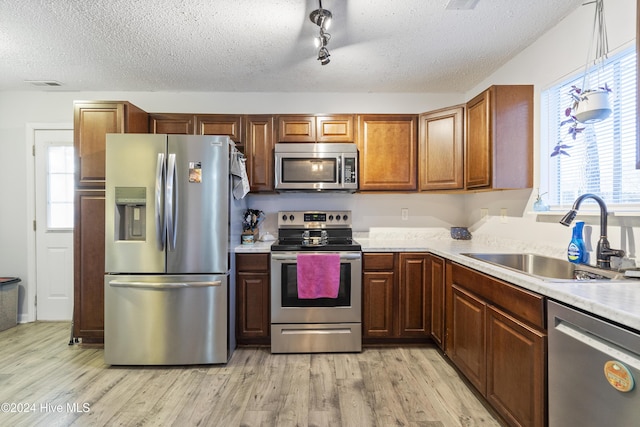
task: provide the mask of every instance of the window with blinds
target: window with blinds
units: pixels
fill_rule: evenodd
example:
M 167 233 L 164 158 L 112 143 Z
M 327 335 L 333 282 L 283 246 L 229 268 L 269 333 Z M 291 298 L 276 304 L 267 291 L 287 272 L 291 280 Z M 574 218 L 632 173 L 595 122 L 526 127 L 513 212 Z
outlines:
M 573 85 L 582 87 L 584 78 L 581 74 L 552 87 L 542 93 L 541 136 L 541 193 L 548 192 L 547 200 L 550 206 L 565 207 L 572 204 L 577 197 L 584 193 L 594 193 L 603 198 L 608 206 L 628 207 L 640 207 L 640 170 L 636 169 L 636 152 L 638 148 L 636 137 L 636 53 L 634 47 L 609 58 L 604 65 L 590 70 L 587 80 L 594 87 L 607 85 L 611 90 L 610 97 L 613 112 L 608 118 L 595 124 L 579 125 L 583 130 L 574 137 L 569 132 L 570 125 L 561 123 L 566 120 L 565 111 L 571 104 L 570 92 Z M 558 146 L 564 146 L 559 154 L 552 155 Z

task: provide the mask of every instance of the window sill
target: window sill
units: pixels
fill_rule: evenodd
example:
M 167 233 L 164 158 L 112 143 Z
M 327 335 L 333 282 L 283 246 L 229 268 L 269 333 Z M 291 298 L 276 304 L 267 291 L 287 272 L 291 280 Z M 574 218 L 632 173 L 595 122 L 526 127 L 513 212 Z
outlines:
M 608 210 L 608 217 L 640 217 L 640 210 Z M 572 208 L 568 208 L 564 210 L 535 211 L 530 211 L 527 213 L 540 216 L 563 216 Z M 600 210 L 578 210 L 578 217 L 582 216 L 583 217 L 600 216 Z

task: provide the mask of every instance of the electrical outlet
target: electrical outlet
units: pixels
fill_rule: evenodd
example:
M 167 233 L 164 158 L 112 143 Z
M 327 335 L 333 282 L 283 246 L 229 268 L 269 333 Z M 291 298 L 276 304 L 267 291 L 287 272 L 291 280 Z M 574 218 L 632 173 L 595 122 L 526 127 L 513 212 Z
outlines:
M 482 219 L 488 216 L 489 212 L 489 209 L 487 208 L 481 208 L 480 211 L 480 218 Z
M 409 211 L 408 208 L 401 208 L 401 216 L 402 220 L 408 220 L 409 215 Z
M 501 223 L 506 223 L 508 222 L 507 209 L 508 208 L 501 208 L 500 211 L 500 219 Z

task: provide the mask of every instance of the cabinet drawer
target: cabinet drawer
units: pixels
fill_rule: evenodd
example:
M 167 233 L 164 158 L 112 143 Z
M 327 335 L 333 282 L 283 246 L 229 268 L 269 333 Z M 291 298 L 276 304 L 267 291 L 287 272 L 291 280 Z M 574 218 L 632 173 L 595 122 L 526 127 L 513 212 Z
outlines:
M 365 253 L 363 256 L 363 270 L 368 271 L 390 270 L 394 270 L 395 260 L 395 253 Z
M 545 314 L 545 298 L 541 295 L 526 290 L 457 264 L 453 264 L 452 270 L 453 276 L 453 283 L 466 289 L 472 292 L 486 300 L 491 304 L 498 306 L 515 317 L 542 330 L 546 329 Z
M 263 253 L 258 254 L 236 254 L 236 272 L 265 272 L 269 271 L 269 254 Z

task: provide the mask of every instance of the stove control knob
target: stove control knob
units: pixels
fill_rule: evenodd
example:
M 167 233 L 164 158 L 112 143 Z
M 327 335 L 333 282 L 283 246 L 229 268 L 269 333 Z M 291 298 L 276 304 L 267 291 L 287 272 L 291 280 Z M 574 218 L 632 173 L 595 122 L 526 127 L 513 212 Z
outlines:
M 289 215 L 289 219 L 290 221 L 294 221 L 295 218 L 294 215 Z
M 343 220 L 346 221 L 347 221 L 348 217 L 348 215 L 343 215 Z
M 340 215 L 336 215 L 336 220 L 339 221 L 341 220 L 341 216 Z
M 329 215 L 328 219 L 331 221 L 333 221 L 334 217 L 333 215 Z
M 287 215 L 283 215 L 282 218 L 283 221 L 286 221 L 287 219 Z

